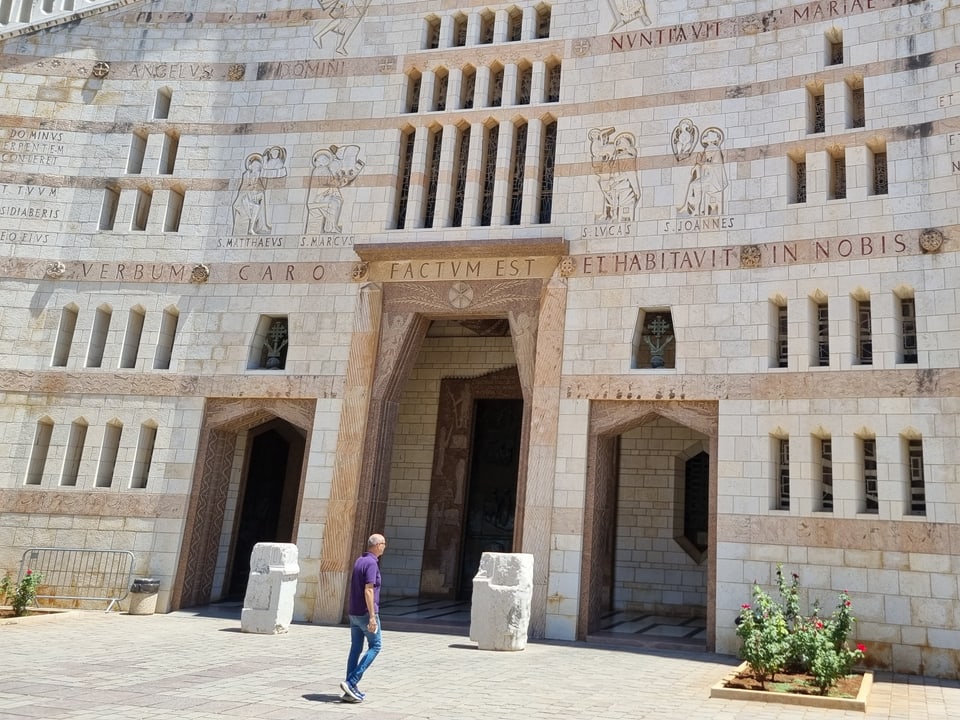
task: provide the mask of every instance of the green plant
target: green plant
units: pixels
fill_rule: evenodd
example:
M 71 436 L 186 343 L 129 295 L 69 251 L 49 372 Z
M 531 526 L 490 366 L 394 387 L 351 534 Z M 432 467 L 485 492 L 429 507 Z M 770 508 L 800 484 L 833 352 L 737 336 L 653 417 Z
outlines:
M 789 585 L 783 575 L 782 566 L 777 566 L 777 585 L 781 602 L 776 604 L 757 584 L 753 590 L 754 603 L 742 605 L 737 621 L 737 635 L 742 639 L 741 658 L 746 660 L 762 686 L 778 672 L 785 671 L 809 674 L 822 695 L 840 679 L 849 675 L 853 667 L 864 658 L 866 649 L 861 643 L 851 650 L 847 645 L 847 639 L 855 621 L 852 612 L 852 602 L 846 590 L 840 594 L 837 607 L 829 618 L 821 618 L 819 603 L 815 602 L 809 617 L 800 613 L 799 575 L 793 572 Z
M 0 580 L 0 595 L 9 601 L 15 616 L 20 617 L 26 613 L 28 606 L 34 604 L 38 588 L 43 580 L 42 575 L 27 569 L 25 575 L 18 583 L 14 583 L 9 572 Z

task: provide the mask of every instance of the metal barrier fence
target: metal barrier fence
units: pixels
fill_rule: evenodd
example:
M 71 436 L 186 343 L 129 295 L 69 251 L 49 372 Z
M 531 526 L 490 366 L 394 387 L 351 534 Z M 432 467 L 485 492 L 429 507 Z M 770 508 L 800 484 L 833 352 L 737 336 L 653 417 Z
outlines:
M 19 570 L 18 584 L 28 570 L 40 574 L 42 578 L 37 594 L 37 607 L 40 599 L 59 600 L 100 601 L 109 603 L 105 612 L 109 612 L 116 604 L 119 610 L 120 602 L 128 596 L 133 574 L 134 556 L 131 551 L 49 548 L 30 548 L 23 553 Z

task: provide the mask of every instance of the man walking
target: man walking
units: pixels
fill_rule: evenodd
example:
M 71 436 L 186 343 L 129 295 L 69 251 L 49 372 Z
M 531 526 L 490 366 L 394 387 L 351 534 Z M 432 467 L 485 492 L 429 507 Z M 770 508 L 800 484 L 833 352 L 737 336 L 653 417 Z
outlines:
M 386 548 L 386 540 L 382 534 L 372 534 L 367 541 L 367 551 L 356 560 L 353 568 L 349 593 L 348 612 L 351 630 L 351 645 L 348 657 L 346 679 L 339 685 L 343 692 L 342 701 L 354 703 L 361 702 L 365 696 L 358 688 L 359 682 L 380 651 L 382 642 L 378 613 L 381 582 L 379 560 Z M 361 658 L 364 638 L 367 642 L 367 650 Z

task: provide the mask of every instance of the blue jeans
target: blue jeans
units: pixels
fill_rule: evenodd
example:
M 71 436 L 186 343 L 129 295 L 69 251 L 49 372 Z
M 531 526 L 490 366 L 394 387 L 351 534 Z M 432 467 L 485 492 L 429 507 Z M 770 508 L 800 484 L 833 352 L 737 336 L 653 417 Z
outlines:
M 377 629 L 374 633 L 367 630 L 369 615 L 350 615 L 351 637 L 351 645 L 348 657 L 346 680 L 351 685 L 358 685 L 364 673 L 373 662 L 380 651 L 382 644 L 381 629 L 379 617 L 377 617 Z M 368 648 L 361 658 L 364 639 L 366 639 Z

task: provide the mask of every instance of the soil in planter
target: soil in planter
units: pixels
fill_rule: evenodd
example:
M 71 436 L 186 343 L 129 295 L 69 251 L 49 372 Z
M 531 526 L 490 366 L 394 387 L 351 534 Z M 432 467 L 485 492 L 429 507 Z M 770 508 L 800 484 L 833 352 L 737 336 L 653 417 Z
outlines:
M 725 682 L 725 687 L 739 689 L 809 695 L 821 695 L 812 675 L 801 673 L 777 672 L 774 680 L 767 680 L 764 687 L 751 671 L 747 670 L 736 675 Z M 859 692 L 863 675 L 853 674 L 840 679 L 837 683 L 829 688 L 825 696 L 839 698 L 856 698 Z

